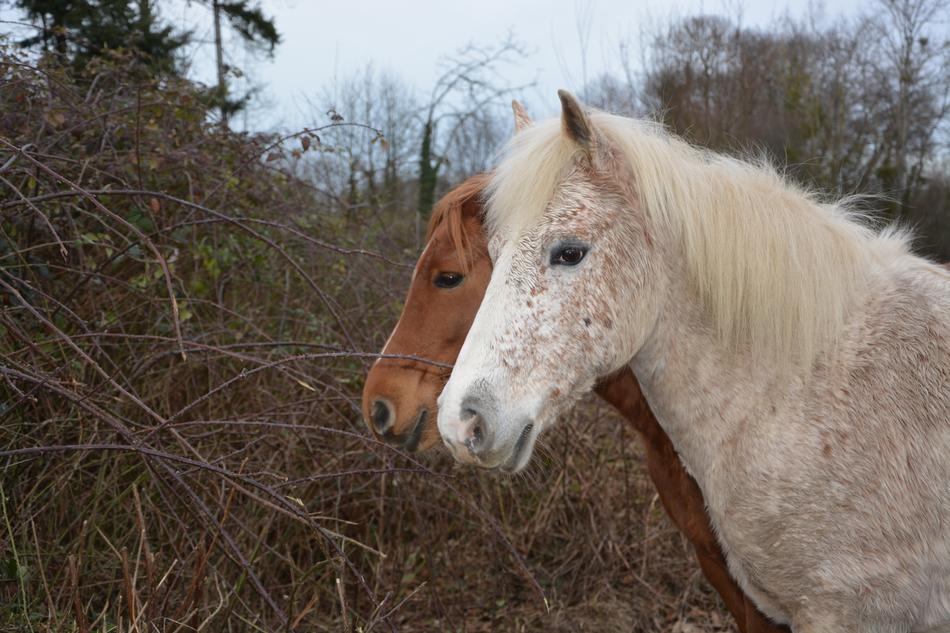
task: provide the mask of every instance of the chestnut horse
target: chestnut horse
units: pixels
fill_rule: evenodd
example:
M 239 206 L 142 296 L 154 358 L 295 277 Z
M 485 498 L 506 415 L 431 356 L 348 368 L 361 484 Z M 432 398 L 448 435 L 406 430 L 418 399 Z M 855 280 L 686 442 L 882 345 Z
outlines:
M 423 357 L 444 364 L 454 363 L 486 291 L 493 267 L 487 251 L 480 196 L 489 178 L 484 175 L 470 178 L 437 203 L 429 224 L 426 246 L 416 266 L 404 310 L 382 353 L 387 356 L 376 361 L 367 378 L 363 394 L 363 412 L 368 425 L 377 437 L 410 451 L 427 448 L 440 441 L 436 423 L 436 400 L 450 372 L 439 365 L 395 356 Z M 755 608 L 731 577 L 705 511 L 704 500 L 694 480 L 687 474 L 672 444 L 649 409 L 632 372 L 626 368 L 597 387 L 596 392 L 630 420 L 643 439 L 648 472 L 672 521 L 692 543 L 703 573 L 722 598 L 744 633 L 787 632 L 786 628 L 771 622 Z

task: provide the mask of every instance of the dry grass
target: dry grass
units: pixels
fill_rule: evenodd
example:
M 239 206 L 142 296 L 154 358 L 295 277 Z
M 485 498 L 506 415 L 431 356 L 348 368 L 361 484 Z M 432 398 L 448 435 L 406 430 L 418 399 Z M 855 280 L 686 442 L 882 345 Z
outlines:
M 330 212 L 340 203 L 293 174 L 333 153 L 308 132 L 309 154 L 291 155 L 298 140 L 225 133 L 210 126 L 200 92 L 180 81 L 142 76 L 121 56 L 77 78 L 52 65 L 35 66 L 5 49 L 0 66 L 0 629 L 12 631 L 578 631 L 729 630 L 730 623 L 697 571 L 688 547 L 666 520 L 645 474 L 637 439 L 603 403 L 587 402 L 547 443 L 526 476 L 499 479 L 457 468 L 442 454 L 415 458 L 373 441 L 362 429 L 358 400 L 366 366 L 394 323 L 415 253 L 415 222 L 399 203 L 359 206 L 346 215 Z

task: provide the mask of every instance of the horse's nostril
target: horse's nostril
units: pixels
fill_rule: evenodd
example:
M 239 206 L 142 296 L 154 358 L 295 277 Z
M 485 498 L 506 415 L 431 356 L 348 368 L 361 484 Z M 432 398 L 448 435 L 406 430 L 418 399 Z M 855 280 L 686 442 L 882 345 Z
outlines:
M 490 399 L 484 395 L 484 389 L 478 389 L 479 393 L 470 394 L 462 400 L 459 412 L 459 420 L 457 428 L 457 437 L 469 452 L 470 456 L 479 459 L 485 458 L 489 454 L 494 443 L 492 416 L 493 407 Z
M 378 400 L 373 403 L 372 420 L 373 426 L 379 433 L 383 433 L 389 426 L 391 416 L 389 408 L 384 401 Z
M 476 446 L 482 443 L 484 435 L 484 433 L 481 421 L 476 421 L 472 428 L 472 438 Z
M 465 444 L 468 449 L 473 455 L 477 455 L 482 450 L 484 441 L 484 429 L 482 420 L 477 417 L 471 425 L 468 432 L 468 437 Z

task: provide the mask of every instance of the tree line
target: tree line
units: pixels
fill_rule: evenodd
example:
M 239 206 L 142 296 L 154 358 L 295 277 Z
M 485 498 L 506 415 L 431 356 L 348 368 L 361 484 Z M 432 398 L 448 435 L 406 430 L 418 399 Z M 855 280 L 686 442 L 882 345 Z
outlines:
M 621 42 L 616 55 L 623 72 L 597 76 L 577 90 L 587 103 L 612 111 L 661 119 L 668 127 L 697 144 L 724 152 L 757 153 L 784 167 L 791 176 L 833 196 L 871 194 L 870 206 L 917 228 L 921 251 L 950 260 L 950 116 L 950 39 L 947 32 L 948 0 L 877 0 L 864 15 L 832 21 L 784 17 L 762 27 L 744 27 L 736 16 L 701 15 L 675 20 Z M 355 220 L 363 212 L 412 212 L 421 228 L 435 199 L 449 187 L 474 172 L 490 168 L 492 157 L 511 132 L 508 103 L 527 87 L 505 80 L 507 69 L 528 59 L 526 49 L 511 36 L 491 46 L 469 45 L 444 58 L 429 90 L 418 91 L 396 75 L 369 67 L 323 88 L 309 99 L 317 119 L 329 113 L 343 120 L 365 123 L 371 128 L 342 127 L 302 149 L 314 149 L 295 168 L 325 191 L 336 213 Z M 109 50 L 124 48 L 137 52 L 153 73 L 184 73 L 178 57 L 193 35 L 160 19 L 155 0 L 10 0 L 38 30 L 20 44 L 57 55 L 78 67 Z M 220 26 L 228 25 L 246 42 L 271 55 L 281 39 L 276 26 L 253 1 L 203 0 L 215 27 L 216 85 L 208 89 L 222 123 L 249 103 L 251 93 L 235 95 L 229 90 L 228 73 L 240 72 L 227 64 Z
M 760 28 L 743 27 L 738 19 L 708 14 L 684 18 L 622 43 L 617 52 L 622 72 L 596 76 L 577 91 L 586 103 L 610 111 L 662 120 L 670 129 L 699 145 L 719 151 L 762 157 L 782 167 L 792 178 L 831 196 L 866 196 L 865 205 L 886 220 L 897 220 L 916 229 L 920 251 L 950 261 L 950 39 L 945 28 L 948 4 L 945 0 L 879 0 L 866 15 L 830 23 L 785 17 Z M 511 133 L 509 100 L 522 87 L 479 79 L 477 95 L 463 91 L 438 101 L 417 95 L 397 78 L 370 67 L 320 94 L 320 105 L 377 124 L 390 145 L 387 153 L 349 139 L 340 143 L 340 155 L 314 168 L 322 185 L 335 192 L 344 212 L 359 205 L 396 204 L 409 209 L 415 196 L 417 212 L 424 216 L 436 195 L 473 172 L 490 168 L 494 154 Z M 500 56 L 497 48 L 481 50 L 484 75 L 502 77 L 505 64 L 519 63 L 524 51 L 508 42 Z M 455 58 L 455 66 L 436 85 L 447 85 L 458 76 L 468 80 L 469 67 Z
M 35 28 L 35 32 L 19 41 L 21 46 L 57 56 L 62 61 L 81 71 L 90 61 L 111 51 L 126 50 L 136 55 L 144 69 L 155 74 L 184 75 L 186 71 L 182 55 L 186 46 L 194 42 L 194 30 L 174 26 L 162 18 L 155 0 L 7 0 L 0 3 L 12 6 Z M 213 26 L 213 45 L 215 53 L 216 84 L 207 96 L 217 105 L 222 123 L 246 106 L 252 94 L 233 95 L 229 87 L 229 77 L 241 71 L 226 62 L 222 27 L 230 28 L 241 42 L 271 56 L 281 39 L 276 25 L 253 0 L 197 0 L 196 4 L 206 7 L 209 11 Z

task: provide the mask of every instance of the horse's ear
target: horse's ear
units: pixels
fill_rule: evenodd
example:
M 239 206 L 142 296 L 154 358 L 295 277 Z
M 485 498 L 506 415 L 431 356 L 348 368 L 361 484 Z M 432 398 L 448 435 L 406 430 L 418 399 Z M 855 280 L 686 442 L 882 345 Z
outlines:
M 515 121 L 515 134 L 519 133 L 533 125 L 533 121 L 527 113 L 523 105 L 518 100 L 512 100 L 511 104 Z
M 562 107 L 562 131 L 590 155 L 592 155 L 595 148 L 594 131 L 592 124 L 581 103 L 568 91 L 561 89 L 557 91 Z

